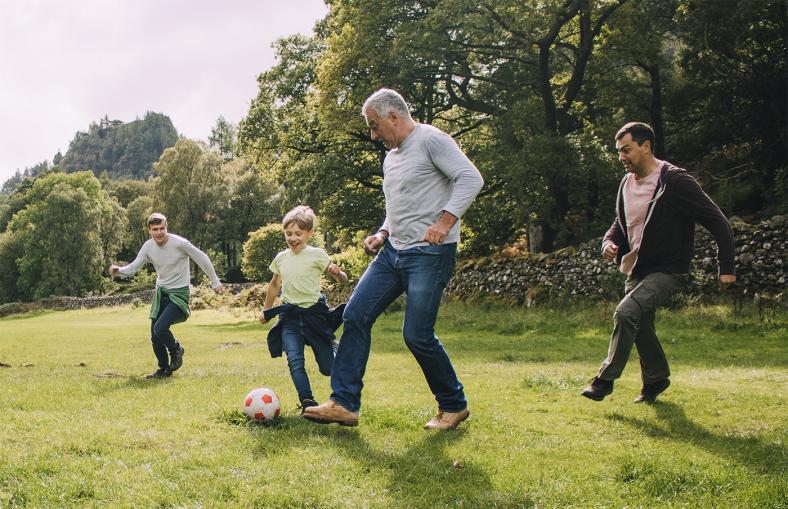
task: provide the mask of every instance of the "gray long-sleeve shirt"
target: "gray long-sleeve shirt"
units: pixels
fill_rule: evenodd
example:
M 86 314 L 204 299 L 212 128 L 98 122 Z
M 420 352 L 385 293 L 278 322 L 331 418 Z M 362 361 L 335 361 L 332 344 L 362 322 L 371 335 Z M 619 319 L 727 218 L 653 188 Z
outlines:
M 483 186 L 483 180 L 479 172 L 450 136 L 431 125 L 417 124 L 414 129 L 398 147 L 389 151 L 384 159 L 383 170 L 384 176 L 383 187 L 386 203 L 386 218 L 380 229 L 389 232 L 389 240 L 395 249 L 404 249 L 428 244 L 422 240 L 428 228 L 438 220 L 444 210 L 460 219 Z M 460 237 L 460 220 L 451 229 L 444 243 L 458 242 Z
M 163 246 L 159 246 L 153 239 L 146 240 L 134 261 L 127 265 L 118 268 L 118 273 L 126 278 L 133 275 L 146 263 L 152 263 L 157 273 L 156 286 L 170 289 L 187 287 L 190 283 L 190 273 L 189 258 L 195 261 L 200 268 L 208 275 L 212 288 L 217 288 L 221 283 L 208 256 L 184 238 L 168 232 L 168 240 Z

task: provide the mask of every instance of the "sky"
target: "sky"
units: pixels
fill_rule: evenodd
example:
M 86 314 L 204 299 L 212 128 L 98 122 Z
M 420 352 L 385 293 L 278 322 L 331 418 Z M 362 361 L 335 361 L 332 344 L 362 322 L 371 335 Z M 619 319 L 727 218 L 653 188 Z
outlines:
M 316 21 L 326 16 L 328 9 L 322 0 L 29 0 L 0 2 L 0 185 L 16 171 L 53 158 L 59 149 L 64 155 L 73 136 L 105 116 L 128 123 L 150 111 L 168 114 L 180 135 L 205 141 L 220 115 L 235 124 L 243 118 L 257 92 L 256 77 L 276 63 L 272 43 L 281 37 L 299 33 L 310 35 Z

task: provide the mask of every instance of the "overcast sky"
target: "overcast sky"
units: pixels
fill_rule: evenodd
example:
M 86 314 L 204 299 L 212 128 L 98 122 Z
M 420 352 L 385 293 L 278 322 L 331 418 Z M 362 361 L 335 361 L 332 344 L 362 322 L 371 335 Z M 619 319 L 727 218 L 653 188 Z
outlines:
M 16 171 L 54 157 L 58 150 L 65 154 L 76 131 L 86 131 L 90 123 L 104 117 L 129 122 L 151 110 L 169 115 L 180 135 L 196 139 L 206 139 L 220 114 L 235 124 L 243 117 L 256 93 L 256 76 L 276 63 L 271 44 L 280 37 L 296 33 L 311 34 L 314 23 L 328 13 L 323 0 L 1 0 L 0 5 L 0 184 Z

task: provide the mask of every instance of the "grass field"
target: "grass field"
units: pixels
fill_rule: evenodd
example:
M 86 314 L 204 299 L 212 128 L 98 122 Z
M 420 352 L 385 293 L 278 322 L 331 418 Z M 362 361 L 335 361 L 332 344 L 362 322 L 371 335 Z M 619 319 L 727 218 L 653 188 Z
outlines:
M 366 374 L 360 427 L 320 426 L 300 419 L 285 360 L 269 358 L 263 342 L 266 330 L 249 311 L 196 311 L 189 321 L 173 329 L 186 348 L 184 367 L 171 378 L 152 382 L 141 378 L 156 368 L 148 337 L 147 307 L 37 313 L 0 320 L 0 507 L 209 507 L 378 508 L 715 507 L 788 507 L 786 440 L 788 433 L 788 336 L 784 311 L 763 322 L 756 315 L 733 315 L 728 307 L 704 307 L 659 313 L 657 326 L 673 368 L 672 385 L 655 405 L 632 404 L 640 388 L 637 360 L 634 356 L 612 395 L 599 404 L 578 396 L 606 353 L 612 305 L 566 310 L 528 310 L 450 303 L 442 308 L 438 331 L 466 388 L 472 417 L 455 432 L 427 432 L 421 428 L 436 409 L 421 372 L 400 338 L 401 313 L 384 314 L 373 331 L 373 350 Z M 239 411 L 245 393 L 260 384 L 274 388 L 283 402 L 283 416 L 274 426 L 248 424 Z M 315 395 L 323 402 L 330 393 L 328 379 L 318 374 L 313 359 L 307 358 Z

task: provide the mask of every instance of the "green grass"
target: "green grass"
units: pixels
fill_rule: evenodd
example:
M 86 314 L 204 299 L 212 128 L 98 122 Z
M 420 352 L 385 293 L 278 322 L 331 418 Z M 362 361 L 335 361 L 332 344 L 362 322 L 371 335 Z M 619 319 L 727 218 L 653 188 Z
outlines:
M 400 338 L 401 312 L 384 315 L 375 326 L 359 428 L 315 425 L 298 417 L 297 400 L 284 359 L 270 359 L 264 344 L 265 330 L 250 312 L 201 310 L 173 330 L 186 347 L 185 366 L 171 379 L 150 382 L 140 377 L 156 368 L 149 344 L 146 307 L 39 313 L 0 319 L 0 362 L 11 366 L 0 369 L 0 507 L 292 507 L 296 508 L 547 507 L 787 507 L 788 355 L 784 311 L 762 323 L 756 315 L 734 315 L 724 306 L 660 312 L 657 326 L 673 368 L 673 385 L 655 405 L 633 405 L 640 383 L 635 356 L 611 396 L 599 404 L 578 396 L 606 353 L 612 305 L 586 306 L 570 310 L 498 308 L 494 305 L 450 303 L 442 308 L 438 329 L 470 398 L 471 418 L 454 432 L 436 433 L 421 429 L 436 408 L 422 375 Z M 272 426 L 249 424 L 239 411 L 245 393 L 260 384 L 274 388 L 283 402 L 284 417 Z M 313 359 L 307 361 L 316 396 L 323 402 L 330 392 L 328 379 L 318 374 Z

